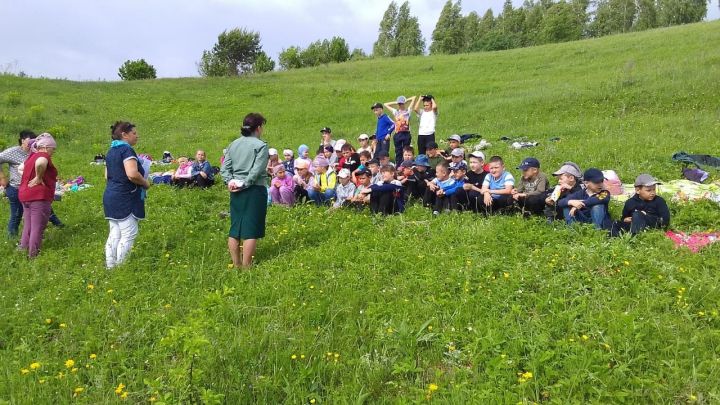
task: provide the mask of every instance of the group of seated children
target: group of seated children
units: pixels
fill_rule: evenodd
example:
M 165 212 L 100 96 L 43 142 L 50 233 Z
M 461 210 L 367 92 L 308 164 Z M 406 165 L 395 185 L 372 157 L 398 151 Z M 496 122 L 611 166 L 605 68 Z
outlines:
M 194 161 L 186 156 L 181 156 L 175 161 L 179 164 L 177 169 L 161 173 L 154 173 L 150 175 L 151 179 L 154 184 L 171 184 L 180 187 L 195 187 L 204 188 L 211 187 L 214 183 L 214 179 L 216 171 L 207 160 L 204 150 L 197 150 Z
M 308 157 L 309 148 L 302 144 L 298 150 L 299 157 L 294 159 L 293 150 L 283 150 L 284 161 L 280 161 L 277 150 L 271 149 L 268 169 L 272 176 L 269 193 L 273 203 L 288 206 L 304 201 L 330 205 L 334 208 L 347 207 L 368 208 L 374 213 L 390 214 L 402 212 L 406 204 L 414 200 L 431 209 L 434 215 L 449 211 L 470 211 L 487 215 L 518 212 L 525 216 L 545 216 L 548 221 L 563 220 L 569 225 L 575 222 L 593 224 L 595 228 L 610 231 L 613 236 L 626 231 L 634 235 L 647 228 L 663 228 L 669 226 L 670 212 L 663 198 L 656 194 L 656 185 L 661 184 L 650 175 L 642 174 L 635 181 L 635 195 L 626 202 L 620 221 L 612 222 L 608 208 L 611 194 L 604 186 L 604 173 L 595 167 L 582 171 L 574 162 L 566 162 L 552 175 L 558 178 L 558 185 L 550 187 L 548 178 L 540 169 L 540 161 L 531 157 L 524 159 L 518 167 L 522 174 L 518 181 L 506 169 L 501 156 L 492 156 L 486 163 L 483 151 L 474 151 L 466 155 L 459 136 L 453 135 L 448 140 L 449 148 L 442 151 L 434 141 L 427 144 L 427 154 L 415 155 L 412 146 L 404 147 L 402 154 L 403 160 L 397 167 L 391 162 L 387 151 L 379 150 L 373 158 L 370 150 L 356 151 L 350 143 L 339 140 L 332 146 L 322 145 L 313 160 Z

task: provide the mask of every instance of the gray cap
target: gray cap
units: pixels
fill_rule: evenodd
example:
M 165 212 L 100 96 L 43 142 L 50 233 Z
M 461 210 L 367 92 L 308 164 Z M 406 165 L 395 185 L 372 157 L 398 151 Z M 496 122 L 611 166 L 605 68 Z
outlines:
M 647 187 L 656 185 L 661 184 L 663 184 L 655 179 L 655 178 L 648 174 L 640 174 L 635 180 L 634 186 L 638 187 L 639 186 L 647 186 Z
M 470 153 L 470 156 L 480 159 L 485 160 L 485 156 L 483 152 L 481 151 L 472 151 L 474 152 Z
M 462 141 L 461 137 L 455 133 L 447 138 L 447 140 L 453 140 L 461 143 Z
M 451 151 L 451 155 L 453 156 L 462 157 L 464 156 L 464 150 L 461 148 L 456 148 Z
M 406 102 L 406 98 L 403 96 L 399 96 L 396 101 L 398 105 L 399 104 L 405 104 Z
M 577 178 L 580 179 L 582 176 L 577 166 L 578 165 L 571 164 L 567 164 L 570 162 L 566 162 L 559 170 L 553 173 L 553 175 L 558 176 L 563 174 L 567 174 L 572 175 Z

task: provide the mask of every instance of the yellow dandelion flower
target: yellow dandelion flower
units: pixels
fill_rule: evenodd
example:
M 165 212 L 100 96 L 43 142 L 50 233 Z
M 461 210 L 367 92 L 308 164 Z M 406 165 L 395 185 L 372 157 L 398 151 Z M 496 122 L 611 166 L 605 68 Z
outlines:
M 97 358 L 97 355 L 94 353 L 93 353 L 89 355 L 89 358 L 93 360 Z
M 169 304 L 165 304 L 164 307 L 165 309 L 169 309 L 173 306 L 172 305 L 168 303 Z
M 305 359 L 305 355 L 303 354 L 301 354 L 300 357 L 301 359 Z
M 126 400 L 128 396 L 128 392 L 127 391 L 123 392 L 120 396 L 120 398 L 124 400 L 125 398 Z
M 316 399 L 314 398 L 313 398 L 309 400 L 310 404 L 314 404 L 316 403 Z
M 432 325 L 428 325 L 427 329 L 430 331 L 432 331 L 433 327 Z
M 335 358 L 339 358 L 340 356 L 340 354 L 339 353 L 335 353 L 334 356 Z
M 30 370 L 24 368 L 20 370 L 21 374 L 25 375 L 26 374 L 30 373 Z
M 82 393 L 84 391 L 84 387 L 76 387 L 74 390 L 74 392 L 76 395 Z
M 40 368 L 41 367 L 41 363 L 37 362 L 34 362 L 30 364 L 30 369 L 32 370 L 36 370 Z
M 510 274 L 506 272 L 504 272 L 503 275 L 504 278 L 509 278 Z
M 582 337 L 581 335 L 582 340 L 586 341 L 590 338 L 588 336 L 583 334 Z
M 105 292 L 109 294 L 113 293 L 114 290 L 113 289 L 109 289 Z
M 231 263 L 227 265 L 228 270 L 229 269 L 232 269 L 234 265 Z
M 291 357 L 292 360 L 296 360 L 297 359 L 297 355 L 293 354 Z
M 45 321 L 46 324 L 50 324 L 52 323 L 52 319 L 50 318 L 46 318 Z
M 167 252 L 165 255 L 165 258 L 169 258 L 170 256 L 169 252 L 168 254 Z
M 693 395 L 695 394 L 690 394 L 688 398 L 690 402 L 694 402 L 697 401 L 697 396 Z
M 394 332 L 393 328 L 389 327 L 387 330 L 388 335 L 389 334 L 392 334 Z
M 124 388 L 126 387 L 125 384 L 121 383 L 119 383 L 119 384 L 115 390 L 115 393 L 119 395 L 123 392 Z
M 64 323 L 60 323 L 59 326 L 61 328 L 65 328 L 68 326 Z
M 626 260 L 625 262 L 624 260 L 624 265 L 627 266 L 631 265 L 630 264 L 630 262 Z
M 64 363 L 66 367 L 67 368 L 69 369 L 74 367 L 75 363 L 73 359 L 69 359 Z
M 529 371 L 522 373 L 522 377 L 526 379 L 529 379 L 533 378 L 533 373 Z
M 156 402 L 157 398 L 154 396 L 153 396 L 149 398 L 149 402 L 153 403 Z
M 78 370 L 78 368 L 75 368 L 75 367 L 71 369 L 71 373 L 76 373 Z
M 92 284 L 88 284 L 87 287 L 88 290 L 92 290 L 94 289 L 94 285 Z
M 40 384 L 44 384 L 46 381 L 45 379 L 41 379 L 37 382 Z
M 437 384 L 433 383 L 431 383 L 430 385 L 429 383 L 428 390 L 431 392 L 437 391 L 439 387 L 438 386 Z
M 455 351 L 456 349 L 457 348 L 453 345 L 449 345 L 448 348 L 449 351 Z

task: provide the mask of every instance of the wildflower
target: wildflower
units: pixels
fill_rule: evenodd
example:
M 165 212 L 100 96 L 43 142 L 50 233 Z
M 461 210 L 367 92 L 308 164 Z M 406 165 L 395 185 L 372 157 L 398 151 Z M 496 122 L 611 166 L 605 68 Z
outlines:
M 45 379 L 41 379 L 37 382 L 40 384 L 44 384 L 46 381 Z
M 305 355 L 303 354 L 301 354 L 300 357 L 301 359 L 305 359 Z
M 119 383 L 119 384 L 115 390 L 115 393 L 118 395 L 120 395 L 123 391 L 126 386 L 122 383 Z
M 165 258 L 169 258 L 170 256 L 169 252 L 168 254 L 167 252 L 165 255 Z
M 292 360 L 296 360 L 297 359 L 297 355 L 293 354 L 291 357 Z
M 625 262 L 624 260 L 624 265 L 627 266 L 631 265 L 630 264 L 630 262 L 626 260 Z
M 232 269 L 234 265 L 231 263 L 227 265 L 228 270 L 229 269 Z
M 61 328 L 65 328 L 68 326 L 64 323 L 60 323 L 59 326 Z
M 583 334 L 582 337 L 581 335 L 582 340 L 586 341 L 590 338 L 588 336 Z
M 105 292 L 109 294 L 113 293 L 114 290 L 113 289 L 109 289 Z
M 316 403 L 316 399 L 314 398 L 313 398 L 309 400 L 310 404 L 314 404 Z
M 76 396 L 80 394 L 84 391 L 84 387 L 76 387 L 74 390 L 74 396 Z
M 124 392 L 120 395 L 120 398 L 124 400 L 125 399 L 128 397 L 128 392 L 126 391 Z
M 92 290 L 94 289 L 94 285 L 92 284 L 88 284 L 87 287 L 88 290 Z
M 31 371 L 29 370 L 24 368 L 20 370 L 23 375 L 27 374 Z
M 510 276 L 509 273 L 505 272 L 503 273 L 503 277 L 507 279 Z
M 32 370 L 36 370 L 40 368 L 41 366 L 42 365 L 38 362 L 34 362 L 30 364 L 30 369 Z
M 430 331 L 432 331 L 433 327 L 432 325 L 428 325 L 427 329 Z
M 97 355 L 94 353 L 93 353 L 89 355 L 89 357 L 92 361 L 93 360 L 97 358 Z
M 75 367 L 71 369 L 71 373 L 76 373 L 78 370 L 78 368 L 75 368 Z
M 164 307 L 165 309 L 169 309 L 173 306 L 172 305 L 168 303 L 169 304 L 165 304 Z
M 428 387 L 428 391 L 432 393 L 433 392 L 438 390 L 438 388 L 439 388 L 437 384 L 431 383 Z
M 690 394 L 688 398 L 689 401 L 692 402 L 693 402 L 697 401 L 697 396 L 693 394 Z
M 64 363 L 66 367 L 67 368 L 69 369 L 74 367 L 75 363 L 73 359 L 69 359 Z
M 46 318 L 45 321 L 46 324 L 50 324 L 52 323 L 52 319 L 50 318 Z
M 156 402 L 157 398 L 154 396 L 153 396 L 149 398 L 149 402 L 153 403 Z

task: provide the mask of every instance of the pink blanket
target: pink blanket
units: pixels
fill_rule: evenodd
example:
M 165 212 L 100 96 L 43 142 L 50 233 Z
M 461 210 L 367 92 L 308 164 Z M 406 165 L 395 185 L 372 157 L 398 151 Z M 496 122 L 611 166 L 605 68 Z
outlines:
M 720 240 L 720 232 L 699 232 L 688 235 L 683 232 L 676 232 L 668 230 L 665 235 L 672 240 L 677 248 L 684 245 L 694 253 L 696 253 L 704 247 Z

